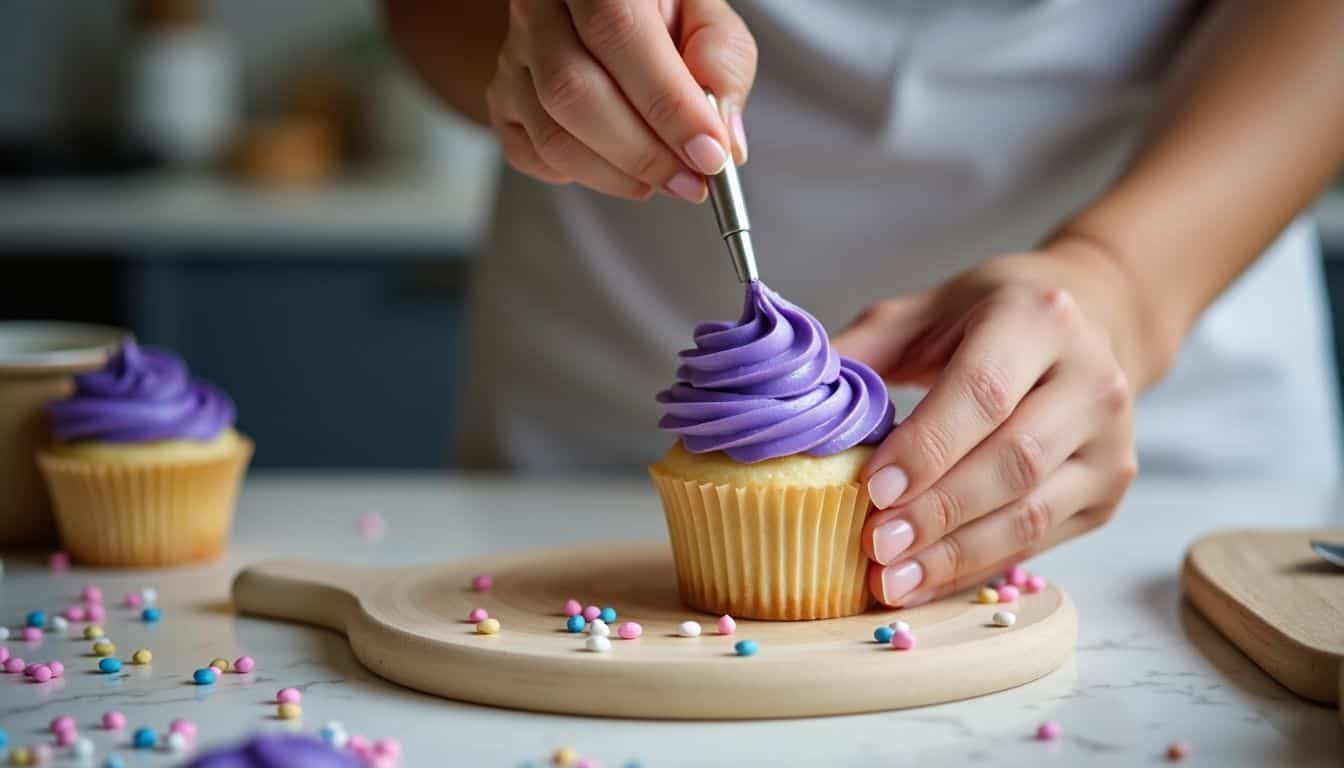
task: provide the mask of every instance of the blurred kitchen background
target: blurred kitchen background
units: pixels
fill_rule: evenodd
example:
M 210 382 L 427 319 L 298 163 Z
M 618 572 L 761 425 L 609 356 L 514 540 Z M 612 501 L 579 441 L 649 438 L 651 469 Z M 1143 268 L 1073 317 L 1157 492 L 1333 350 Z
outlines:
M 460 391 L 465 288 L 490 203 L 498 158 L 489 137 L 430 101 L 383 38 L 376 0 L 14 0 L 0 14 L 0 319 L 59 319 L 107 323 L 132 329 L 141 341 L 177 349 L 198 373 L 219 383 L 238 400 L 241 428 L 256 439 L 261 466 L 449 466 Z M 1317 207 L 1334 307 L 1344 300 L 1344 190 L 1334 190 Z M 1343 312 L 1336 310 L 1336 338 L 1344 338 Z

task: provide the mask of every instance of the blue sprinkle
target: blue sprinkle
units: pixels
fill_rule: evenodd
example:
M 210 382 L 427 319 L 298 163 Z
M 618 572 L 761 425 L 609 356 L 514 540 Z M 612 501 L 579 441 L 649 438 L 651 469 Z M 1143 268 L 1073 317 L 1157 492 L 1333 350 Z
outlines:
M 208 668 L 199 668 L 193 674 L 193 679 L 196 684 L 201 685 L 209 685 L 215 683 L 216 679 L 216 675 Z
M 741 656 L 752 656 L 756 654 L 758 649 L 758 645 L 756 641 L 752 640 L 741 640 L 735 644 L 734 648 L 737 654 Z
M 581 615 L 576 615 L 568 618 L 566 624 L 567 630 L 572 633 L 578 633 L 583 631 L 586 623 L 584 619 Z
M 159 621 L 161 614 L 159 608 L 150 607 L 143 610 L 141 614 L 143 621 L 151 623 Z
M 615 609 L 611 607 L 603 607 L 600 613 L 600 618 L 609 625 L 614 623 L 617 618 L 617 613 Z
M 134 732 L 133 737 L 133 744 L 136 749 L 151 749 L 155 746 L 157 739 L 155 732 L 151 728 L 145 727 L 141 727 Z
M 27 613 L 26 620 L 27 626 L 41 629 L 45 626 L 46 618 L 44 611 L 38 610 Z
M 626 762 L 623 766 L 623 768 L 643 768 L 642 764 L 638 761 L 633 759 Z
M 888 626 L 879 626 L 874 632 L 874 639 L 880 643 L 887 643 L 891 641 L 894 631 Z
M 122 668 L 122 664 L 120 660 L 114 657 L 108 657 L 99 661 L 98 666 L 99 670 L 107 674 L 111 674 L 119 672 Z
M 119 756 L 111 756 L 104 761 L 103 768 L 124 768 L 124 762 Z
M 2 728 L 0 728 L 0 750 L 7 746 L 9 740 L 8 733 Z

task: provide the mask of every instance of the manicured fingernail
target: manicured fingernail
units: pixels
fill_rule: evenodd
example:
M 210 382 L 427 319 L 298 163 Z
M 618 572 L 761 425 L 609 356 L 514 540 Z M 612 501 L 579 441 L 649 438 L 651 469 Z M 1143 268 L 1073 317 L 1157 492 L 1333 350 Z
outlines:
M 890 566 L 884 569 L 882 576 L 882 603 L 891 605 L 918 587 L 922 581 L 924 575 L 921 566 L 918 561 L 910 560 L 897 565 Z
M 735 109 L 730 113 L 729 120 L 729 126 L 733 136 L 733 140 L 738 149 L 740 149 L 741 157 L 739 164 L 746 164 L 748 157 L 748 146 L 744 128 L 743 120 L 741 111 Z
M 674 197 L 694 203 L 703 201 L 707 193 L 707 188 L 702 178 L 687 171 L 680 171 L 666 183 L 664 189 Z
M 720 172 L 727 161 L 727 155 L 721 145 L 712 137 L 704 133 L 691 139 L 685 144 L 684 149 L 693 166 L 702 173 L 708 175 L 714 175 Z
M 903 470 L 895 466 L 887 466 L 877 471 L 868 481 L 868 490 L 870 498 L 876 507 L 880 509 L 888 507 L 898 499 L 905 491 L 908 486 L 908 479 Z
M 877 526 L 873 531 L 872 537 L 873 552 L 878 563 L 885 565 L 892 562 L 912 544 L 915 536 L 912 526 L 904 519 L 894 519 Z

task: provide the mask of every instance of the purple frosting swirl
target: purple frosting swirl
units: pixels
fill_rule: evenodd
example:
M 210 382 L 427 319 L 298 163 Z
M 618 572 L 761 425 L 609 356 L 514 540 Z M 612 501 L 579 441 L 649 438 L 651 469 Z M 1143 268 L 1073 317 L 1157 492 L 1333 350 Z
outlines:
M 76 376 L 76 390 L 72 397 L 49 405 L 55 436 L 62 441 L 91 440 L 119 443 L 174 439 L 205 441 L 216 437 L 233 424 L 236 412 L 235 405 L 227 395 L 204 380 L 191 378 L 184 362 L 172 353 L 154 348 L 137 346 L 133 341 L 126 339 L 102 370 Z
M 361 768 L 362 764 L 353 754 L 337 750 L 320 740 L 300 734 L 270 734 L 256 736 L 236 746 L 215 749 L 198 757 L 188 764 L 188 768 Z
M 882 380 L 870 367 L 835 353 L 820 322 L 758 281 L 748 284 L 743 314 L 736 323 L 720 322 L 701 323 L 694 329 L 695 348 L 678 353 L 682 363 L 676 373 L 678 383 L 656 396 L 664 411 L 658 427 L 679 434 L 686 449 L 696 454 L 722 450 L 735 460 L 746 463 L 801 453 L 817 456 L 833 455 L 856 445 L 879 443 L 893 428 L 894 409 Z

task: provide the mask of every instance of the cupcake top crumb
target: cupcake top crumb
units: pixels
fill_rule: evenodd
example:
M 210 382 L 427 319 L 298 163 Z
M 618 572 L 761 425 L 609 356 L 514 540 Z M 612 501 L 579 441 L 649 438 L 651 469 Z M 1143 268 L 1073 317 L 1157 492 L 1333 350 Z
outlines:
M 818 457 L 803 455 L 786 456 L 748 464 L 741 463 L 721 452 L 702 454 L 690 453 L 678 440 L 653 468 L 666 474 L 705 483 L 739 486 L 796 487 L 823 487 L 858 482 L 859 473 L 872 451 L 873 447 L 861 446 L 833 455 Z

